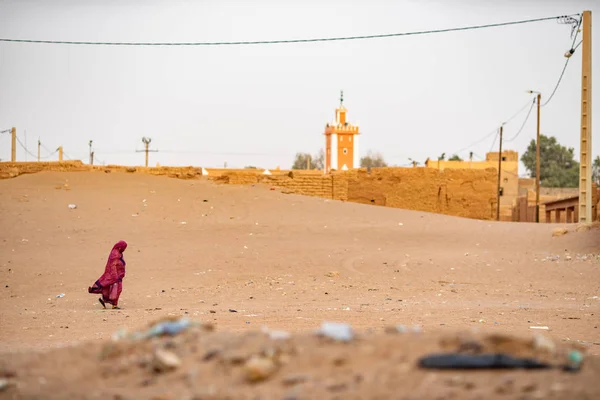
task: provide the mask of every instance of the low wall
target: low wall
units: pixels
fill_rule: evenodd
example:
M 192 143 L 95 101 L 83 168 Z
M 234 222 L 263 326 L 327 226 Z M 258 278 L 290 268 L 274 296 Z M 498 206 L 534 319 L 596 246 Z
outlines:
M 71 172 L 82 171 L 92 171 L 110 173 L 114 172 L 129 173 L 143 173 L 153 175 L 165 175 L 171 177 L 182 179 L 196 179 L 202 177 L 202 168 L 189 166 L 185 167 L 171 167 L 167 166 L 153 167 L 142 167 L 114 165 L 102 166 L 84 164 L 80 161 L 65 161 L 63 162 L 6 162 L 0 163 L 0 179 L 7 179 L 16 177 L 22 174 L 35 173 L 43 171 Z M 208 178 L 219 178 L 227 175 L 246 176 L 237 183 L 250 183 L 253 179 L 248 177 L 261 175 L 266 169 L 219 169 L 207 168 Z M 272 176 L 281 176 L 289 174 L 290 171 L 278 170 L 269 171 Z M 302 171 L 305 173 L 313 175 L 322 175 L 321 171 Z M 234 178 L 230 183 L 234 183 Z
M 438 213 L 477 219 L 494 219 L 496 214 L 496 200 L 497 176 L 494 169 L 482 170 L 448 170 L 440 171 L 428 168 L 377 168 L 368 173 L 366 169 L 322 175 L 317 175 L 298 171 L 294 171 L 285 176 L 256 175 L 242 172 L 233 172 L 214 178 L 216 182 L 228 184 L 251 184 L 262 183 L 282 188 L 284 192 L 368 204 Z M 512 207 L 502 210 L 510 220 Z
M 447 169 L 442 171 L 430 168 L 375 168 L 369 172 L 365 169 L 355 170 L 324 175 L 319 171 L 270 171 L 272 175 L 263 175 L 264 169 L 226 170 L 214 169 L 207 169 L 209 175 L 204 177 L 225 184 L 252 184 L 261 183 L 282 188 L 284 192 L 375 205 L 430 212 L 479 219 L 494 219 L 496 211 L 496 169 L 478 170 Z M 194 167 L 131 167 L 111 165 L 107 166 L 90 166 L 77 161 L 68 162 L 32 163 L 0 163 L 0 179 L 16 177 L 21 174 L 45 171 L 59 171 L 63 172 L 82 171 L 133 173 L 142 173 L 154 175 L 162 175 L 182 179 L 199 179 L 203 177 L 202 168 Z
M 458 216 L 479 219 L 494 219 L 496 212 L 496 199 L 497 175 L 494 169 L 480 170 L 446 170 L 440 171 L 429 168 L 381 168 L 373 169 L 370 174 L 365 170 L 352 171 L 348 174 L 348 201 Z
M 0 163 L 0 179 L 8 179 L 16 177 L 23 174 L 37 173 L 43 171 L 67 172 L 84 171 L 90 171 L 91 169 L 89 166 L 85 165 L 80 161 L 67 161 L 63 162 L 6 162 Z

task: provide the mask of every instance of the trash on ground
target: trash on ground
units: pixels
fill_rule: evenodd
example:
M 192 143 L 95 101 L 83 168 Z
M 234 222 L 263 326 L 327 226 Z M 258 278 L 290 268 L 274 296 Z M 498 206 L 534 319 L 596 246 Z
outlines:
M 537 369 L 550 368 L 549 364 L 530 358 L 518 358 L 503 354 L 467 354 L 450 353 L 446 354 L 435 354 L 423 357 L 419 359 L 419 365 L 421 368 L 442 369 L 489 369 L 512 368 Z
M 153 361 L 153 370 L 159 373 L 171 371 L 176 369 L 181 366 L 181 361 L 177 355 L 167 350 L 161 349 L 155 350 Z
M 66 295 L 63 293 L 57 295 L 54 297 L 58 298 L 62 298 Z
M 547 326 L 530 326 L 530 329 L 537 330 L 549 330 L 549 327 Z
M 270 358 L 258 356 L 253 356 L 248 360 L 244 366 L 244 370 L 247 380 L 251 382 L 256 382 L 264 380 L 274 374 L 277 370 L 277 366 L 274 361 Z
M 114 334 L 112 338 L 116 341 L 124 339 L 140 340 L 167 335 L 170 336 L 175 336 L 192 327 L 203 326 L 208 330 L 212 330 L 212 325 L 207 325 L 195 322 L 193 322 L 186 318 L 181 318 L 179 319 L 171 319 L 159 321 L 154 323 L 146 330 L 129 334 L 127 331 L 121 329 Z
M 317 332 L 318 335 L 322 336 L 338 341 L 350 341 L 353 339 L 354 335 L 353 331 L 350 325 L 345 323 L 328 322 L 324 322 L 321 327 Z
M 77 205 L 73 204 L 69 204 L 68 207 L 70 209 L 77 209 Z

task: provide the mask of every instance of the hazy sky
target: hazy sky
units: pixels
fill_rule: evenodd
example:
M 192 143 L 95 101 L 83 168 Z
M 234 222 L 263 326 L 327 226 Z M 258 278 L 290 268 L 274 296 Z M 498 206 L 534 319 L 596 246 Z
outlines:
M 242 167 L 246 165 L 289 168 L 297 151 L 316 152 L 324 146 L 323 125 L 332 120 L 343 88 L 350 122 L 361 124 L 361 154 L 370 149 L 382 152 L 390 164 L 405 165 L 409 157 L 421 161 L 444 153 L 451 154 L 486 136 L 529 101 L 528 89 L 539 90 L 547 97 L 555 86 L 571 44 L 570 27 L 549 21 L 531 24 L 443 34 L 341 42 L 255 46 L 189 47 L 122 47 L 0 43 L 0 130 L 17 126 L 19 137 L 35 155 L 37 138 L 51 151 L 63 144 L 67 156 L 88 161 L 88 140 L 93 140 L 98 162 L 143 165 L 142 136 L 152 137 L 151 147 L 161 151 L 151 155 L 151 165 L 185 165 Z M 278 1 L 74 0 L 0 0 L 0 38 L 82 41 L 115 41 L 172 42 L 262 40 L 363 35 L 456 27 L 577 13 L 589 8 L 600 22 L 600 0 L 403 0 L 336 1 L 324 0 Z M 561 143 L 574 148 L 579 158 L 581 75 L 581 52 L 575 52 L 555 98 L 542 111 L 542 133 L 556 136 Z M 535 109 L 520 137 L 504 146 L 522 153 L 536 132 Z M 600 99 L 595 88 L 593 155 L 600 154 Z M 483 158 L 494 140 L 493 136 L 459 154 L 467 158 L 470 151 Z M 504 128 L 506 139 L 514 135 L 526 116 L 525 111 Z M 0 136 L 0 159 L 10 158 L 10 140 L 7 134 Z M 593 40 L 593 54 L 600 55 L 600 23 L 596 23 Z M 596 57 L 592 68 L 600 89 L 600 60 Z M 19 147 L 18 159 L 25 160 L 25 152 Z

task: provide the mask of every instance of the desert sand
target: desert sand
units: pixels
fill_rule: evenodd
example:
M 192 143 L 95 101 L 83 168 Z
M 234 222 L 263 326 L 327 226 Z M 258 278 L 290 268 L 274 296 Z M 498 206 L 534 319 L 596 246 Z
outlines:
M 205 180 L 183 180 L 134 174 L 91 172 L 59 173 L 43 172 L 0 181 L 1 238 L 0 243 L 0 358 L 18 383 L 1 394 L 13 398 L 60 398 L 67 383 L 72 398 L 90 398 L 108 393 L 126 398 L 193 398 L 258 398 L 324 398 L 435 398 L 452 392 L 455 398 L 534 398 L 541 395 L 551 398 L 593 398 L 599 391 L 600 329 L 600 229 L 576 233 L 574 225 L 534 224 L 482 221 L 286 194 L 263 185 L 248 186 L 218 185 Z M 215 326 L 210 342 L 256 340 L 252 333 L 265 327 L 290 331 L 305 348 L 322 357 L 304 358 L 301 365 L 326 380 L 343 371 L 322 361 L 340 351 L 355 361 L 343 362 L 346 376 L 363 373 L 346 386 L 302 391 L 302 385 L 291 389 L 278 379 L 244 387 L 231 372 L 214 379 L 217 392 L 202 392 L 198 385 L 186 386 L 183 373 L 141 385 L 138 372 L 125 381 L 94 367 L 98 350 L 121 328 L 134 330 L 165 317 L 183 316 Z M 393 375 L 378 371 L 404 354 L 403 362 L 412 361 L 432 347 L 436 339 L 466 329 L 531 338 L 533 325 L 549 327 L 541 333 L 560 345 L 576 344 L 586 350 L 586 363 L 580 373 L 546 372 L 507 372 L 476 375 L 472 388 L 447 382 L 455 373 L 420 372 L 411 364 L 409 372 L 396 369 Z M 103 310 L 95 297 L 86 290 L 101 274 L 112 245 L 122 239 L 128 242 L 127 271 L 119 310 Z M 360 344 L 326 346 L 312 336 L 323 321 L 347 322 L 360 334 L 375 338 L 370 342 L 379 357 L 362 355 Z M 419 327 L 423 332 L 417 339 L 404 335 L 390 339 L 383 329 L 396 324 Z M 494 391 L 508 376 L 517 382 L 516 392 Z M 388 378 L 381 386 L 368 380 L 366 372 Z M 560 225 L 569 228 L 568 234 L 553 238 L 552 231 Z M 414 389 L 400 393 L 393 382 L 408 384 Z M 563 382 L 553 393 L 550 389 L 555 382 Z M 395 352 L 389 340 L 398 340 Z M 63 371 L 87 371 L 79 375 Z

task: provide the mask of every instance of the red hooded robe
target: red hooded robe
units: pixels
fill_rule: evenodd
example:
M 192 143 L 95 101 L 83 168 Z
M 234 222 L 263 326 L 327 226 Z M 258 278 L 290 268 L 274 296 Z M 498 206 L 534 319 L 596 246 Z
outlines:
M 107 303 L 117 306 L 119 297 L 122 290 L 122 280 L 125 276 L 125 268 L 126 264 L 123 258 L 123 253 L 127 247 L 127 243 L 124 241 L 120 241 L 115 244 L 110 254 L 106 265 L 104 274 L 95 282 L 93 286 L 88 288 L 88 293 L 102 294 L 102 300 Z

